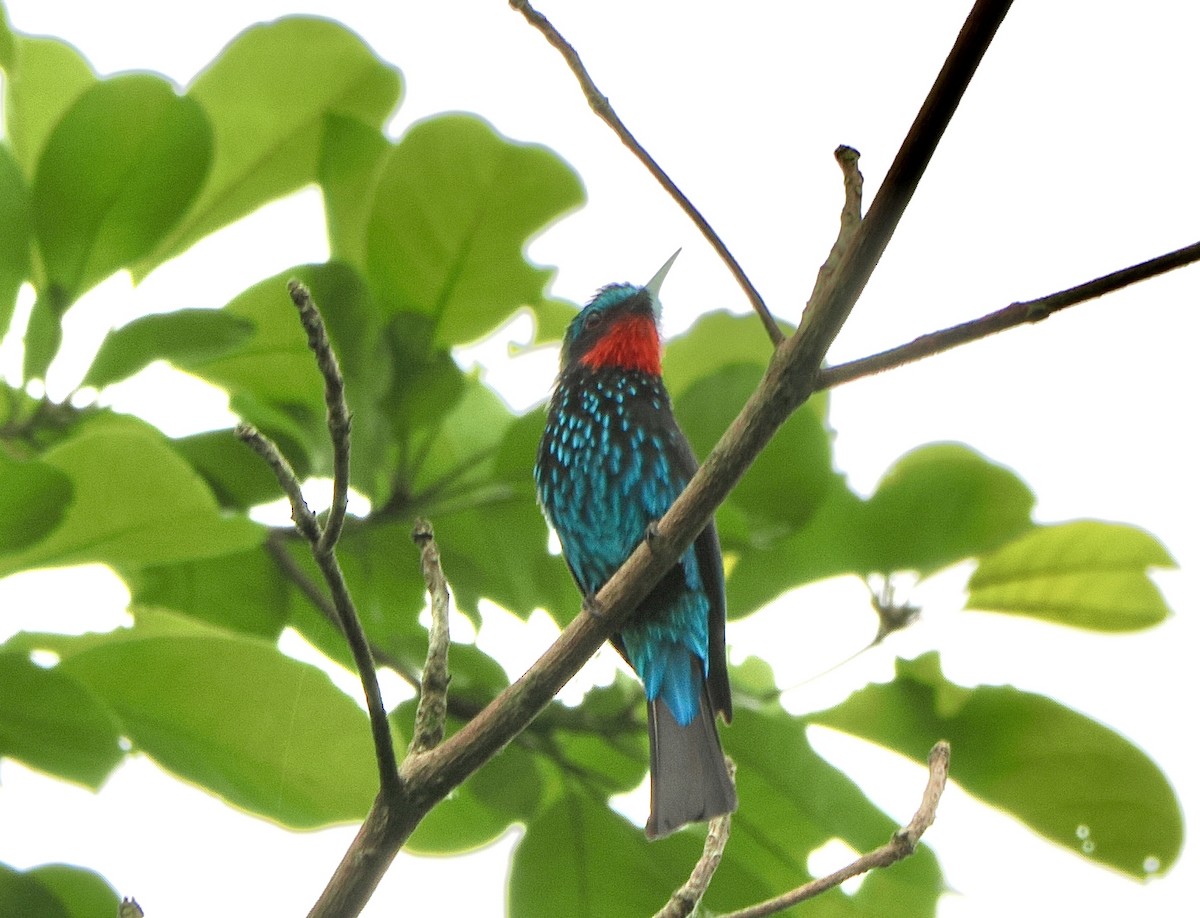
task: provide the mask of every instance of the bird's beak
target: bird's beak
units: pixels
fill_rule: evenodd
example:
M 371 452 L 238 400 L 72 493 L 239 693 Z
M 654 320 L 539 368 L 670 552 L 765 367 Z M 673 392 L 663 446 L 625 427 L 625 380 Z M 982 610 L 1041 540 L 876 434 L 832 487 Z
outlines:
M 659 296 L 659 292 L 667 274 L 681 251 L 679 248 L 664 264 L 653 277 L 650 281 L 645 284 L 644 289 L 657 301 Z

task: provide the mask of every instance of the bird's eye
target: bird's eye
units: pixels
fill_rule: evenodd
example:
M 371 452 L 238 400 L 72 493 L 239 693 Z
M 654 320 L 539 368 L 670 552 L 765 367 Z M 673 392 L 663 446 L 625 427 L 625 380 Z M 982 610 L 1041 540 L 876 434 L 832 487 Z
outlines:
M 586 316 L 584 320 L 584 326 L 585 330 L 592 330 L 596 328 L 600 321 L 600 317 L 599 313 L 593 312 Z

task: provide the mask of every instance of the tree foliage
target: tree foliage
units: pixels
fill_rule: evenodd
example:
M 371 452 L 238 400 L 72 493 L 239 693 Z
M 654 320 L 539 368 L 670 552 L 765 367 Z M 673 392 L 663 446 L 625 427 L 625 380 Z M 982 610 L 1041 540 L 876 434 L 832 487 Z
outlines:
M 433 520 L 459 610 L 478 621 L 483 598 L 524 618 L 541 608 L 564 624 L 580 607 L 567 567 L 550 554 L 530 471 L 543 416 L 514 414 L 491 389 L 455 361 L 454 352 L 527 309 L 543 341 L 557 338 L 571 310 L 545 293 L 551 272 L 523 255 L 530 237 L 583 202 L 580 178 L 549 149 L 507 140 L 476 116 L 442 115 L 411 125 L 394 141 L 382 129 L 401 98 L 401 75 L 341 25 L 295 16 L 244 31 L 184 90 L 148 73 L 99 78 L 68 44 L 1 30 L 6 140 L 0 146 L 0 331 L 25 338 L 24 381 L 43 379 L 61 344 L 61 318 L 90 289 L 117 270 L 140 279 L 200 239 L 276 198 L 313 183 L 323 192 L 332 259 L 260 281 L 217 311 L 181 309 L 137 319 L 107 336 L 83 382 L 102 389 L 160 360 L 225 389 L 237 414 L 271 436 L 303 477 L 330 474 L 322 385 L 284 285 L 297 276 L 320 304 L 344 370 L 355 429 L 350 482 L 372 508 L 348 527 L 338 551 L 370 641 L 399 668 L 415 673 L 425 656 L 424 586 L 408 533 L 416 515 Z M 132 751 L 247 811 L 294 828 L 361 820 L 376 789 L 366 717 L 320 670 L 283 656 L 274 641 L 290 626 L 336 661 L 350 665 L 343 639 L 300 589 L 311 563 L 293 534 L 251 521 L 249 510 L 278 496 L 274 480 L 228 430 L 171 439 L 140 418 L 33 397 L 26 386 L 4 386 L 0 413 L 0 574 L 99 561 L 130 585 L 135 626 L 81 637 L 22 632 L 0 648 L 0 755 L 93 789 Z M 725 741 L 738 766 L 738 825 L 705 903 L 729 910 L 803 881 L 811 852 L 835 838 L 866 851 L 894 828 L 856 785 L 812 751 L 806 726 L 829 725 L 920 760 L 938 737 L 953 741 L 958 783 L 1054 842 L 1077 851 L 1086 826 L 1092 861 L 1137 878 L 1171 867 L 1182 845 L 1182 814 L 1168 780 L 1142 750 L 1081 714 L 1013 686 L 962 687 L 946 680 L 932 652 L 828 710 L 800 717 L 783 710 L 770 672 L 757 660 L 732 671 L 738 716 Z M 1159 624 L 1169 612 L 1147 571 L 1173 562 L 1155 538 L 1130 526 L 1093 520 L 1035 524 L 1033 495 L 1017 474 L 962 444 L 934 443 L 899 457 L 871 496 L 854 494 L 834 465 L 827 395 L 798 410 L 719 511 L 731 617 L 741 619 L 801 585 L 836 575 L 925 577 L 966 560 L 976 564 L 966 606 L 1100 631 L 1131 631 Z M 629 915 L 653 912 L 688 873 L 698 847 L 695 831 L 646 847 L 640 831 L 606 804 L 642 781 L 647 756 L 638 685 L 624 675 L 572 708 L 557 703 L 429 816 L 409 842 L 413 852 L 454 853 L 489 843 L 516 822 L 527 828 L 514 856 L 508 903 L 514 915 L 589 914 L 602 873 L 621 872 Z M 704 456 L 766 369 L 771 347 L 756 319 L 715 312 L 667 346 L 664 368 L 682 426 Z M 50 916 L 116 913 L 116 893 L 86 868 L 55 865 L 22 872 L 0 867 L 0 913 Z M 932 852 L 869 876 L 856 892 L 809 902 L 809 915 L 932 915 L 945 882 Z M 451 649 L 452 711 L 476 710 L 508 683 L 501 666 L 475 646 Z M 22 284 L 37 295 L 25 328 L 8 328 Z M 390 718 L 400 744 L 412 733 L 411 703 Z

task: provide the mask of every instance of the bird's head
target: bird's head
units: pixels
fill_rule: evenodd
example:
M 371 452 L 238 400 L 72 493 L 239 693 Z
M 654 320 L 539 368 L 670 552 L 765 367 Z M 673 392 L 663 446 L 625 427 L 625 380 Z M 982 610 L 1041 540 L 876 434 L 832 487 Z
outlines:
M 661 310 L 658 294 L 667 273 L 678 255 L 678 250 L 646 285 L 640 287 L 629 283 L 608 285 L 602 288 L 571 322 L 566 333 L 562 354 L 563 370 L 580 365 L 593 369 L 613 367 L 661 375 L 661 343 L 657 321 Z

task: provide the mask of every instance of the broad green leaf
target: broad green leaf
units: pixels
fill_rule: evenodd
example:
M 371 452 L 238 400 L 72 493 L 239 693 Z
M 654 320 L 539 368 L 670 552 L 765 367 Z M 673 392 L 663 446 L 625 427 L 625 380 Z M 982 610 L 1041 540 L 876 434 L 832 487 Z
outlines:
M 26 876 L 31 877 L 54 894 L 66 909 L 71 918 L 95 918 L 100 915 L 109 918 L 116 915 L 121 900 L 110 884 L 97 873 L 83 868 L 64 864 L 49 864 L 34 868 L 26 872 Z
M 7 333 L 19 289 L 30 273 L 30 250 L 32 239 L 29 204 L 29 189 L 9 146 L 0 143 L 0 337 Z
M 4 688 L 0 695 L 0 756 L 17 759 L 34 768 L 78 783 L 96 790 L 124 755 L 119 745 L 119 725 L 108 707 L 81 683 L 58 668 L 44 669 L 32 663 L 26 655 L 4 652 L 0 654 L 0 683 Z
M 44 883 L 29 874 L 20 872 L 0 862 L 0 915 L 22 916 L 22 918 L 73 918 L 72 913 Z
M 181 367 L 223 355 L 249 338 L 255 332 L 252 321 L 219 310 L 199 309 L 184 309 L 175 312 L 143 316 L 111 332 L 104 340 L 82 384 L 100 388 L 133 375 L 157 359 L 165 360 Z
M 717 311 L 703 315 L 686 333 L 668 340 L 663 356 L 663 370 L 664 378 L 674 399 L 681 399 L 693 385 L 723 365 L 753 365 L 765 370 L 773 351 L 771 343 L 757 317 L 748 315 L 735 315 L 726 311 Z M 663 310 L 668 311 L 672 308 L 669 292 Z
M 703 835 L 698 832 L 681 833 L 649 844 L 641 830 L 581 788 L 569 786 L 564 794 L 530 821 L 513 857 L 509 878 L 507 912 L 527 918 L 545 916 L 590 915 L 622 918 L 655 914 L 687 879 L 702 851 Z M 716 882 L 704 898 L 705 910 L 724 911 L 762 899 L 772 892 L 739 864 L 723 861 L 718 876 L 726 882 L 719 889 Z
M 5 123 L 14 154 L 26 177 L 32 180 L 47 139 L 66 111 L 84 91 L 96 83 L 97 79 L 91 67 L 78 50 L 68 43 L 57 39 L 19 35 L 15 37 L 14 64 L 7 68 L 5 83 Z
M 8 18 L 6 10 L 0 5 L 0 67 L 7 71 L 12 69 L 15 57 L 15 45 L 14 38 Z
M 535 332 L 531 347 L 551 343 L 557 343 L 562 341 L 569 323 L 579 312 L 578 306 L 567 301 L 553 298 L 546 298 L 528 305 L 535 320 Z
M 229 630 L 276 639 L 288 620 L 288 584 L 279 568 L 263 549 L 256 547 L 245 551 L 217 557 L 146 567 L 128 577 L 133 604 L 165 607 Z
M 1147 567 L 1175 567 L 1173 558 L 1153 536 L 1133 526 L 1086 520 L 1038 528 L 981 558 L 968 586 L 968 608 L 1025 615 L 1067 625 L 1105 631 L 1137 630 L 1162 622 L 1170 612 L 1164 598 L 1148 574 Z
M 177 95 L 168 81 L 146 74 L 116 76 L 93 85 L 74 101 L 50 134 L 40 158 L 32 188 L 33 222 L 49 284 L 61 287 L 71 301 L 116 270 L 145 257 L 178 222 L 203 183 L 212 155 L 212 135 L 200 105 Z
M 819 395 L 793 413 L 755 460 L 727 500 L 740 519 L 742 540 L 761 546 L 790 534 L 805 523 L 821 503 L 831 480 L 831 435 L 824 422 L 827 398 Z M 723 364 L 694 382 L 675 403 L 676 415 L 700 458 L 708 454 L 761 380 L 762 370 L 754 364 Z
M 922 446 L 901 457 L 883 476 L 875 494 L 864 503 L 862 524 L 869 536 L 868 571 L 886 573 L 913 569 L 923 574 L 992 549 L 1029 528 L 1034 496 L 1027 486 L 1011 471 L 993 463 L 962 444 L 944 443 Z
M 1183 827 L 1179 801 L 1165 776 L 1145 754 L 1121 735 L 1047 698 L 1006 686 L 961 687 L 944 679 L 937 654 L 927 654 L 912 662 L 898 662 L 896 679 L 888 684 L 867 686 L 839 706 L 812 716 L 812 721 L 862 737 L 922 762 L 935 741 L 946 738 L 953 748 L 953 779 L 977 798 L 1007 812 L 1052 841 L 1138 879 L 1170 867 L 1180 855 Z
M 65 474 L 72 482 L 75 496 L 60 524 L 46 538 L 21 551 L 0 555 L 0 576 L 25 569 L 97 562 L 125 571 L 148 565 L 223 555 L 257 545 L 262 539 L 262 528 L 244 518 L 223 517 L 206 485 L 153 428 L 130 418 L 101 414 L 80 425 L 73 435 L 44 453 L 41 461 Z
M 44 378 L 47 369 L 58 352 L 62 339 L 62 318 L 73 302 L 71 293 L 59 284 L 52 284 L 40 291 L 33 306 L 24 336 L 23 378 L 27 380 Z
M 724 890 L 726 868 L 734 864 L 757 879 L 772 894 L 794 887 L 809 878 L 808 860 L 812 851 L 838 838 L 862 854 L 886 843 L 898 826 L 877 809 L 851 780 L 815 754 L 805 735 L 806 722 L 771 704 L 758 709 L 743 707 L 737 711 L 732 727 L 721 731 L 726 750 L 736 763 L 739 807 L 721 868 L 713 882 L 712 892 Z M 923 846 L 914 856 L 883 871 L 873 871 L 852 895 L 841 893 L 822 896 L 805 904 L 805 913 L 821 916 L 933 916 L 942 887 L 942 876 L 932 853 Z M 914 806 L 923 787 L 923 781 L 913 783 Z
M 44 538 L 60 524 L 72 500 L 72 484 L 69 476 L 51 465 L 36 460 L 18 461 L 9 457 L 6 452 L 0 450 L 0 520 L 5 521 L 0 528 L 0 555 L 16 551 L 35 544 Z
M 261 458 L 244 444 L 231 429 L 204 432 L 172 440 L 171 447 L 187 460 L 208 485 L 221 507 L 243 511 L 257 505 L 270 502 L 280 497 L 282 492 L 276 478 Z M 296 462 L 295 450 L 284 450 L 301 478 L 307 474 L 308 466 Z
M 312 473 L 329 472 L 330 450 L 322 378 L 286 286 L 293 277 L 306 285 L 322 314 L 346 381 L 346 396 L 354 420 L 350 483 L 374 500 L 385 499 L 397 458 L 387 419 L 379 409 L 391 380 L 391 365 L 378 310 L 355 270 L 344 264 L 333 262 L 299 267 L 256 284 L 236 297 L 223 311 L 230 318 L 251 323 L 255 330 L 251 337 L 219 354 L 195 355 L 180 367 L 230 391 L 233 406 L 248 420 L 273 437 L 283 428 L 312 462 Z
M 215 142 L 213 164 L 207 183 L 183 220 L 136 269 L 138 275 L 216 230 L 252 212 L 264 204 L 316 180 L 321 137 L 327 114 L 340 114 L 380 127 L 400 101 L 401 83 L 399 72 L 379 59 L 359 37 L 338 23 L 317 18 L 296 16 L 253 26 L 234 38 L 188 88 L 188 97 L 199 103 L 211 122 Z
M 562 160 L 544 147 L 518 144 L 504 139 L 480 119 L 463 115 L 444 115 L 414 125 L 391 151 L 380 175 L 367 232 L 367 260 L 370 282 L 389 313 L 415 312 L 432 318 L 435 344 L 446 346 L 476 340 L 521 307 L 542 300 L 551 271 L 531 266 L 522 254 L 529 238 L 584 200 L 579 178 Z
M 70 656 L 59 666 L 87 685 L 116 711 L 133 743 L 168 770 L 215 793 L 232 804 L 291 828 L 312 828 L 363 818 L 378 788 L 367 716 L 317 669 L 284 656 L 269 643 L 231 636 L 160 636 L 137 639 L 135 635 Z
M 321 143 L 318 177 L 325 201 L 328 233 L 332 257 L 347 262 L 366 272 L 366 231 L 376 185 L 392 146 L 378 127 L 346 116 L 331 115 L 326 118 Z

